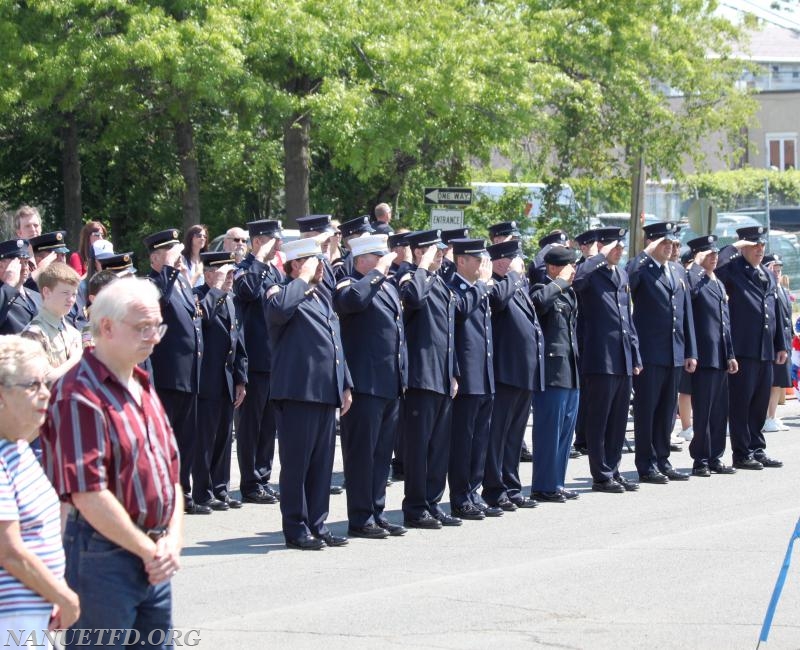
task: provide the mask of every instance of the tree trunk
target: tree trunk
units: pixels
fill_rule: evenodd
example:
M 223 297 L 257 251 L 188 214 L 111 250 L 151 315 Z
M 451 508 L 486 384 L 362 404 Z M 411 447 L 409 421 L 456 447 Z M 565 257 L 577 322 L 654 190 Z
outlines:
M 175 135 L 181 173 L 184 181 L 184 189 L 182 195 L 183 227 L 184 231 L 190 227 L 200 223 L 200 187 L 197 161 L 193 136 L 193 124 L 188 118 L 175 123 Z
M 308 215 L 310 210 L 309 205 L 310 143 L 310 117 L 306 115 L 296 115 L 284 125 L 284 182 L 286 201 L 286 213 L 287 219 L 293 221 L 299 217 Z
M 79 149 L 79 142 L 77 122 L 75 115 L 71 113 L 64 115 L 65 123 L 61 130 L 62 156 L 62 175 L 64 198 L 64 226 L 68 232 L 68 243 L 71 250 L 78 250 L 79 238 L 82 224 L 81 167 Z

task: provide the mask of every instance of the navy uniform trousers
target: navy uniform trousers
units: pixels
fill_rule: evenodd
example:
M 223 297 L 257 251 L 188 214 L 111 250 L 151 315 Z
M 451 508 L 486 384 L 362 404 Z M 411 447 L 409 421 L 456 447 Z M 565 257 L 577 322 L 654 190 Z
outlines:
M 477 492 L 483 481 L 489 443 L 490 427 L 494 399 L 493 395 L 457 395 L 453 402 L 450 453 L 448 476 L 451 508 L 462 508 L 466 505 L 483 503 Z
M 734 463 L 753 457 L 754 454 L 763 452 L 766 446 L 766 442 L 762 429 L 767 411 L 773 378 L 773 362 L 754 359 L 737 357 L 739 371 L 729 377 L 729 423 L 731 443 Z
M 665 471 L 672 468 L 669 458 L 670 452 L 670 439 L 676 412 L 678 387 L 683 366 L 669 366 L 645 365 L 644 370 L 633 378 L 634 396 L 635 462 L 640 476 L 660 471 Z M 656 458 L 657 468 L 651 465 L 651 458 Z
M 240 415 L 236 435 L 238 461 L 241 479 L 241 491 L 243 495 L 256 492 L 260 486 L 266 486 L 271 477 L 272 462 L 276 436 L 276 418 L 270 398 L 270 373 L 260 372 L 248 372 L 247 392 L 240 408 Z
M 361 393 L 354 393 L 351 407 L 341 419 L 341 443 L 345 478 L 349 527 L 361 527 L 376 523 L 376 519 L 382 518 L 385 505 L 386 490 L 400 405 L 400 398 L 389 399 Z
M 482 497 L 490 506 L 494 506 L 503 498 L 512 498 L 520 494 L 522 485 L 519 476 L 519 459 L 526 426 L 531 407 L 533 391 L 497 382 L 493 412 L 490 428 L 490 448 L 487 459 L 483 484 Z
M 281 469 L 279 481 L 281 496 L 282 530 L 287 540 L 299 539 L 309 534 L 319 536 L 329 532 L 325 522 L 329 512 L 330 480 L 333 466 L 335 446 L 335 405 L 331 404 L 290 400 L 279 400 L 273 402 L 277 424 Z
M 690 455 L 693 459 L 695 468 L 714 466 L 720 463 L 726 444 L 726 433 L 729 405 L 728 371 L 716 368 L 697 368 L 691 379 L 692 412 L 694 435 L 689 446 Z
M 197 416 L 199 426 L 197 431 L 204 434 L 202 439 L 198 437 L 196 445 L 195 463 L 199 469 L 204 468 L 203 474 L 198 473 L 193 482 L 192 496 L 196 503 L 205 503 L 213 498 L 223 497 L 228 493 L 230 477 L 233 415 L 234 411 L 233 403 L 228 399 L 209 399 L 200 397 L 198 401 Z
M 204 477 L 204 472 L 197 470 L 195 462 L 198 442 L 196 438 L 197 424 L 197 412 L 198 398 L 197 394 L 170 389 L 156 387 L 157 393 L 175 433 L 177 446 L 180 451 L 180 479 L 186 503 L 190 505 L 192 492 L 191 483 L 207 483 L 208 479 Z
M 631 375 L 586 374 L 581 377 L 581 392 L 580 401 L 585 404 L 586 414 L 586 442 L 589 452 L 590 471 L 594 482 L 604 482 L 619 476 L 619 467 L 626 432 L 632 382 Z
M 403 451 L 405 476 L 404 497 L 402 508 L 406 519 L 419 519 L 426 510 L 433 516 L 441 511 L 439 505 L 444 492 L 447 476 L 452 415 L 452 400 L 450 396 L 423 389 L 410 388 L 405 392 L 403 422 L 404 426 Z
M 533 392 L 533 412 L 534 416 L 533 437 L 533 472 L 532 491 L 543 492 L 555 492 L 563 488 L 569 455 L 578 409 L 580 389 L 549 386 L 543 391 Z

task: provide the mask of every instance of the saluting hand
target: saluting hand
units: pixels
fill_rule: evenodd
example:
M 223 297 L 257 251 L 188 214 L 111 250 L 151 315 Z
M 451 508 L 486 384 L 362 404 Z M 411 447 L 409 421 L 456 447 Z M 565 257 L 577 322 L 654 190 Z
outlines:
M 267 242 L 262 245 L 254 255 L 257 260 L 262 263 L 268 261 L 274 257 L 275 249 L 277 242 L 277 238 L 270 238 Z
M 513 258 L 510 262 L 508 266 L 508 271 L 512 271 L 522 275 L 525 272 L 524 263 L 521 257 L 518 256 Z
M 562 268 L 558 275 L 558 278 L 561 279 L 571 285 L 575 275 L 575 265 L 569 264 Z
M 664 240 L 666 237 L 661 237 L 651 242 L 643 249 L 647 254 L 652 256 L 652 254 Z
M 492 265 L 490 260 L 487 256 L 481 259 L 480 265 L 478 271 L 478 279 L 481 281 L 486 282 L 491 279 L 492 273 Z
M 619 241 L 615 240 L 606 244 L 601 248 L 598 252 L 606 257 L 608 257 L 611 252 L 619 245 Z
M 425 250 L 420 259 L 419 267 L 424 269 L 430 271 L 430 268 L 433 264 L 438 248 L 434 245 L 429 245 Z
M 391 265 L 398 255 L 394 252 L 390 252 L 380 257 L 375 267 L 381 274 L 386 275 Z
M 11 287 L 16 287 L 19 283 L 21 272 L 21 262 L 20 258 L 12 258 L 6 267 L 5 271 L 3 273 L 3 283 Z

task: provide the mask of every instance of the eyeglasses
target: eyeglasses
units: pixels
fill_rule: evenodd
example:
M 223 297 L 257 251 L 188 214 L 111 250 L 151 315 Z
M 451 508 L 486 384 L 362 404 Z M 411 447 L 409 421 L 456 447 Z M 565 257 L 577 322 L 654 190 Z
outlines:
M 142 340 L 146 340 L 151 338 L 155 335 L 158 339 L 162 339 L 168 328 L 167 324 L 138 326 L 122 321 L 124 323 L 139 333 Z
M 227 237 L 226 239 L 233 241 L 237 243 L 246 243 L 248 239 L 242 238 Z
M 8 387 L 16 387 L 24 389 L 27 392 L 32 395 L 40 392 L 44 388 L 49 391 L 50 387 L 50 382 L 44 379 L 33 379 L 26 382 L 4 384 Z
M 97 231 L 92 231 L 91 234 L 92 237 L 103 237 L 103 232 L 99 230 L 95 230 Z
M 207 235 L 203 232 L 198 232 L 193 234 L 193 236 L 197 238 L 207 238 Z

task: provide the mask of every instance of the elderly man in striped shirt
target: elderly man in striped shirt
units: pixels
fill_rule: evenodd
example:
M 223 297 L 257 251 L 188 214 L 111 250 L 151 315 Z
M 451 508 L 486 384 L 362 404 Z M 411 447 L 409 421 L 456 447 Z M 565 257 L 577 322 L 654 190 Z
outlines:
M 92 306 L 91 325 L 96 347 L 85 351 L 82 359 L 53 388 L 48 421 L 42 431 L 45 470 L 61 498 L 75 507 L 69 516 L 64 541 L 67 560 L 67 582 L 80 596 L 82 613 L 74 628 L 90 629 L 95 636 L 106 628 L 136 630 L 147 647 L 167 647 L 171 626 L 171 579 L 179 568 L 183 510 L 178 457 L 173 433 L 149 376 L 136 365 L 147 358 L 164 333 L 157 288 L 146 280 L 131 278 L 115 281 L 113 291 L 100 291 Z M 92 638 L 90 644 L 115 646 L 114 640 Z

